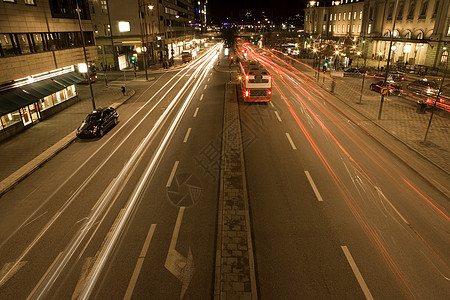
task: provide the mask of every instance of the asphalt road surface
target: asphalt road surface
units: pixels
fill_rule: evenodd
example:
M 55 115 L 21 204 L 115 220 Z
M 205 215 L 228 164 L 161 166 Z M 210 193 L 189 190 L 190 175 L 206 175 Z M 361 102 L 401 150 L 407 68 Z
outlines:
M 372 299 L 442 299 L 450 297 L 449 280 L 449 236 L 448 199 L 394 156 L 346 117 L 353 113 L 335 105 L 332 95 L 316 86 L 313 82 L 268 52 L 262 55 L 247 47 L 249 55 L 260 60 L 274 77 L 274 93 L 270 104 L 240 104 L 240 113 L 246 146 L 245 151 L 249 196 L 255 247 L 259 294 L 262 299 Z M 352 119 L 364 122 L 359 116 L 351 115 Z
M 221 146 L 225 84 L 231 80 L 237 82 L 237 68 L 214 68 L 221 45 L 217 44 L 178 72 L 159 74 L 154 81 L 143 83 L 136 95 L 119 108 L 120 122 L 102 138 L 75 142 L 0 198 L 0 299 L 212 299 L 214 294 L 214 275 Z M 268 53 L 256 52 L 248 48 L 249 55 L 260 60 L 274 77 L 272 102 L 264 104 L 246 104 L 238 97 L 239 103 L 259 299 L 450 299 L 449 277 L 449 199 L 359 127 L 366 121 L 354 112 L 348 111 L 301 73 Z

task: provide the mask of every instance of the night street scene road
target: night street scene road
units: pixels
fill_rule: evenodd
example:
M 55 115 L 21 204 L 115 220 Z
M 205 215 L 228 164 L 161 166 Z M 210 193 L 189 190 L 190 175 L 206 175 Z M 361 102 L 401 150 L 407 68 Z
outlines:
M 450 40 L 450 0 L 331 0 L 267 1 L 245 0 L 2 0 L 0 10 L 0 299 L 212 299 L 217 300 L 256 299 L 450 299 L 450 81 L 449 62 Z

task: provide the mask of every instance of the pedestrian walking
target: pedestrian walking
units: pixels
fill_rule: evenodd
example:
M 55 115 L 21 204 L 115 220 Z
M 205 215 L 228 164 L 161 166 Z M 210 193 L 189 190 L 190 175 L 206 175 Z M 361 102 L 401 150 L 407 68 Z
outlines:
M 126 95 L 126 91 L 125 86 L 122 86 L 121 89 L 123 95 L 125 96 Z

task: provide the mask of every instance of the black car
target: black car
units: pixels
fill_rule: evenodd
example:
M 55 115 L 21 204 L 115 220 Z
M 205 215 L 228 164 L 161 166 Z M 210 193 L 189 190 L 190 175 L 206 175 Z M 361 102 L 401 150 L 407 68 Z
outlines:
M 363 68 L 359 68 L 351 67 L 349 68 L 344 70 L 344 76 L 347 77 L 347 76 L 352 77 L 352 76 L 357 77 L 362 75 L 365 71 Z
M 108 108 L 98 108 L 88 115 L 77 130 L 76 133 L 79 138 L 98 137 L 103 136 L 105 132 L 117 124 L 118 120 L 118 112 L 114 108 L 110 107 Z
M 417 80 L 408 84 L 407 87 L 410 92 L 417 95 L 423 95 L 428 97 L 437 95 L 439 88 L 438 84 L 434 81 L 421 80 Z
M 401 84 L 393 82 L 384 82 L 383 80 L 371 84 L 370 87 L 371 90 L 374 91 L 381 93 L 381 88 L 383 87 L 387 87 L 388 89 L 388 94 L 391 95 L 396 95 L 398 96 L 403 93 L 402 87 Z

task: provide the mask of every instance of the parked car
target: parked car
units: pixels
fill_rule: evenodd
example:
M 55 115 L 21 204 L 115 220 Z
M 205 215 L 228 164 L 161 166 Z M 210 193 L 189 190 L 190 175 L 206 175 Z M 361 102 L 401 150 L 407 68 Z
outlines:
M 403 92 L 401 84 L 394 82 L 391 81 L 385 82 L 382 80 L 371 84 L 370 87 L 371 90 L 374 91 L 381 93 L 381 88 L 383 87 L 387 87 L 388 89 L 388 94 L 390 95 L 394 95 L 398 96 L 402 94 Z
M 438 84 L 434 81 L 421 80 L 417 80 L 408 84 L 407 87 L 408 91 L 414 94 L 428 96 L 432 96 L 437 95 L 439 88 Z
M 361 76 L 362 72 L 364 71 L 358 68 L 351 67 L 344 70 L 344 75 L 345 77 L 350 76 L 348 77 L 356 76 L 354 77 Z
M 119 114 L 114 108 L 111 107 L 107 108 L 98 108 L 88 115 L 82 123 L 77 129 L 76 133 L 79 138 L 99 137 L 103 136 L 106 132 L 118 123 L 118 118 Z

